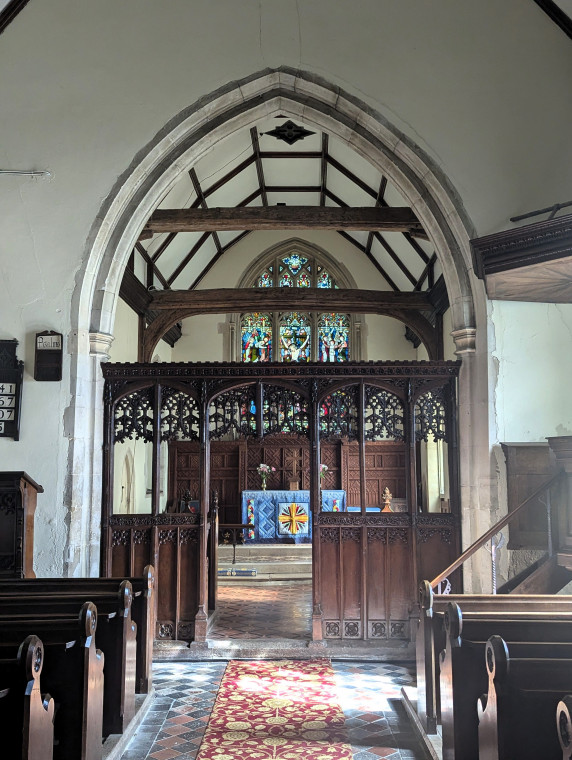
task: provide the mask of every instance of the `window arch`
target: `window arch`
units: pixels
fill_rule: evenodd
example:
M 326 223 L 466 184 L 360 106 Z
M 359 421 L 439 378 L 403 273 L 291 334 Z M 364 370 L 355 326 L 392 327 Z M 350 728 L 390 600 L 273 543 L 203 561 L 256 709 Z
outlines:
M 355 315 L 317 311 L 285 311 L 264 313 L 250 312 L 235 315 L 231 325 L 231 332 L 236 334 L 235 340 L 231 340 L 231 357 L 247 363 L 266 362 L 306 362 L 313 361 L 339 363 L 361 359 L 360 331 L 361 323 Z M 257 258 L 246 272 L 238 286 L 260 288 L 278 287 L 287 288 L 355 288 L 356 284 L 350 274 L 325 251 L 300 239 L 291 239 L 273 247 Z

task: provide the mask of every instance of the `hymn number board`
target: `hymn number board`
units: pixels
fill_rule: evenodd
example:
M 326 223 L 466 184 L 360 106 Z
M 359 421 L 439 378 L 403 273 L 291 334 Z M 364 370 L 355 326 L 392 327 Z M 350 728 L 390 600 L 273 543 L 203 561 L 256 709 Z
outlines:
M 19 441 L 19 428 L 22 384 L 23 380 L 23 362 L 18 360 L 16 356 L 16 349 L 18 344 L 17 340 L 2 340 L 0 344 L 0 437 L 9 437 Z

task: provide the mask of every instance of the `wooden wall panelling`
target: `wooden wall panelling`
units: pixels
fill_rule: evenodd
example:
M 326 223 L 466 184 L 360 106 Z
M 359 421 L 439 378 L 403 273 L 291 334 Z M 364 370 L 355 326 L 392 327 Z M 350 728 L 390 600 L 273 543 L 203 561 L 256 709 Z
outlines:
M 176 639 L 178 600 L 178 547 L 177 526 L 163 525 L 159 528 L 158 540 L 159 544 L 159 556 L 157 582 L 161 592 L 157 596 L 158 601 L 157 610 L 157 639 Z
M 513 510 L 545 481 L 557 472 L 555 460 L 547 443 L 501 443 L 507 466 L 507 499 L 509 512 Z M 534 500 L 511 522 L 509 529 L 509 541 L 508 548 L 515 549 L 521 547 L 547 549 L 547 525 L 546 508 L 540 500 L 542 496 Z
M 388 620 L 389 616 L 387 607 L 388 591 L 386 582 L 387 576 L 386 570 L 388 553 L 387 538 L 387 528 L 380 526 L 367 526 L 367 546 L 365 575 L 366 583 L 366 607 L 367 629 L 364 633 L 368 639 L 388 639 Z
M 196 526 L 188 527 L 180 526 L 178 530 L 178 573 L 179 583 L 178 596 L 179 602 L 177 639 L 191 641 L 194 636 L 194 620 L 197 610 L 198 603 L 196 578 L 198 574 L 199 548 L 199 531 Z
M 412 607 L 412 600 L 416 598 L 413 593 L 412 560 L 413 549 L 412 542 L 412 532 L 410 527 L 388 527 L 388 544 L 386 577 L 388 582 L 387 594 L 390 601 L 388 639 L 410 639 L 409 615 Z
M 340 557 L 341 577 L 342 621 L 343 625 L 342 632 L 342 638 L 363 638 L 363 615 L 364 611 L 362 601 L 362 528 L 359 526 L 343 527 L 341 529 Z
M 111 551 L 111 576 L 130 576 L 131 532 L 130 528 L 123 527 L 119 528 L 109 528 Z
M 323 624 L 323 637 L 328 638 L 342 638 L 341 612 L 342 608 L 341 604 L 340 547 L 340 527 L 336 525 L 332 526 L 319 526 L 321 570 L 320 574 L 321 582 L 321 601 Z
M 416 515 L 418 584 L 423 580 L 432 580 L 460 554 L 456 516 L 451 514 L 430 513 Z M 453 585 L 453 591 L 461 591 L 456 586 L 459 577 L 451 577 L 450 581 Z

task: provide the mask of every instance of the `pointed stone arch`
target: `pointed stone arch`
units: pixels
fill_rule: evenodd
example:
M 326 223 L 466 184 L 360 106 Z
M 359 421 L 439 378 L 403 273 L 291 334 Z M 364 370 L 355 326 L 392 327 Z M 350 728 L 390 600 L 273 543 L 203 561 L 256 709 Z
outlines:
M 335 136 L 373 164 L 396 186 L 422 223 L 440 259 L 449 296 L 457 353 L 465 358 L 460 401 L 469 413 L 475 401 L 487 401 L 486 338 L 486 301 L 482 284 L 473 276 L 469 242 L 474 233 L 458 195 L 434 161 L 386 119 L 350 93 L 308 72 L 283 67 L 259 72 L 243 80 L 233 82 L 201 99 L 174 117 L 135 158 L 131 165 L 120 177 L 99 211 L 87 241 L 83 267 L 78 276 L 72 303 L 72 328 L 77 336 L 77 346 L 72 357 L 71 402 L 67 412 L 71 430 L 68 457 L 69 481 L 66 496 L 71 515 L 68 545 L 68 572 L 97 572 L 99 561 L 99 506 L 101 497 L 102 383 L 98 364 L 107 358 L 113 332 L 115 309 L 123 273 L 129 256 L 145 222 L 181 174 L 198 161 L 219 140 L 260 120 L 280 113 Z M 461 442 L 467 450 L 465 473 L 468 492 L 482 479 L 473 464 L 475 447 L 485 446 L 488 456 L 488 427 L 461 431 Z M 483 349 L 480 363 L 473 361 L 477 335 Z

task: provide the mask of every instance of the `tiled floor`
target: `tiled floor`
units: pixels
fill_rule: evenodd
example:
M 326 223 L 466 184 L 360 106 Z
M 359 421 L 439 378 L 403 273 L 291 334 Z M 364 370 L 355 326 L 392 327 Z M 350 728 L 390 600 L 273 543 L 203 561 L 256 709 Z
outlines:
M 338 686 L 341 706 L 345 713 L 354 760 L 378 760 L 383 757 L 392 760 L 422 760 L 426 756 L 418 743 L 399 699 L 401 686 L 411 684 L 414 679 L 411 668 L 393 664 L 375 663 L 335 663 L 333 665 Z M 157 697 L 142 725 L 123 756 L 123 760 L 195 760 L 204 731 L 227 663 L 171 663 L 153 666 Z
M 209 632 L 209 639 L 259 639 L 274 638 L 309 639 L 311 634 L 312 584 L 293 581 L 276 583 L 268 582 L 249 585 L 219 585 L 217 598 L 218 614 L 215 625 Z

